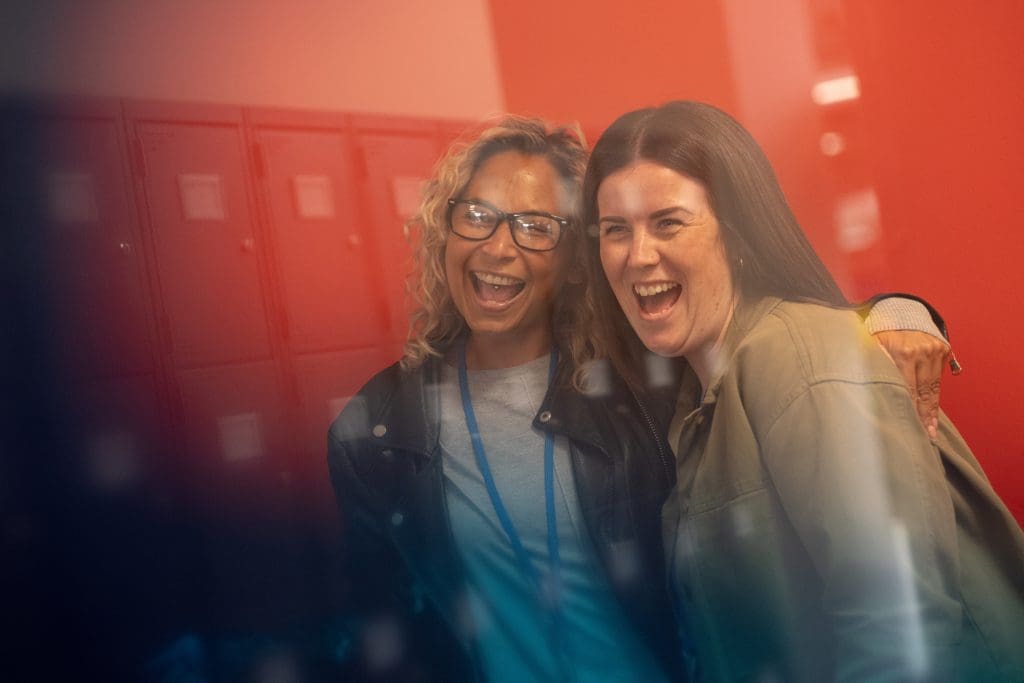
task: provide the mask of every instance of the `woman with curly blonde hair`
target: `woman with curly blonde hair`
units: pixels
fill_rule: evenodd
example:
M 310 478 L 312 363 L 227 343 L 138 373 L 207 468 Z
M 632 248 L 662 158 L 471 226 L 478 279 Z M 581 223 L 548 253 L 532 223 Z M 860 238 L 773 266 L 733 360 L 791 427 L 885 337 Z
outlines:
M 607 367 L 581 391 L 581 370 L 604 355 L 602 344 L 585 336 L 594 309 L 575 260 L 584 242 L 576 210 L 587 154 L 581 135 L 573 129 L 552 127 L 541 121 L 510 116 L 453 146 L 426 185 L 418 218 L 417 275 L 412 292 L 418 303 L 402 361 L 380 372 L 360 391 L 330 428 L 328 462 L 345 525 L 346 568 L 353 582 L 350 600 L 363 656 L 351 675 L 406 680 L 677 680 L 685 677 L 667 596 L 660 533 L 660 508 L 674 482 L 672 456 L 663 437 L 667 416 L 651 414 L 636 392 Z
M 433 176 L 425 184 L 420 212 L 410 220 L 408 228 L 418 228 L 419 236 L 414 254 L 418 277 L 410 280 L 410 294 L 418 305 L 412 316 L 409 338 L 405 346 L 402 364 L 406 369 L 418 366 L 429 357 L 436 357 L 466 330 L 466 323 L 453 301 L 445 270 L 445 246 L 450 234 L 448 224 L 449 200 L 467 186 L 475 170 L 486 158 L 507 149 L 544 156 L 556 171 L 563 195 L 567 202 L 566 215 L 575 215 L 581 180 L 586 166 L 587 152 L 581 131 L 576 127 L 553 128 L 540 120 L 506 116 L 496 125 L 484 128 L 477 136 L 461 137 L 438 163 Z M 571 306 L 568 297 L 559 297 L 553 302 L 555 327 L 564 335 L 562 341 L 569 356 L 578 368 L 601 352 L 583 333 L 589 326 L 589 318 L 593 309 L 585 291 L 579 288 Z M 570 256 L 578 252 L 579 228 L 573 223 L 563 235 L 559 249 Z
M 588 152 L 579 132 L 531 119 L 509 117 L 454 145 L 425 186 L 417 227 L 415 312 L 403 360 L 371 379 L 335 422 L 329 434 L 329 465 L 346 526 L 345 545 L 355 586 L 352 608 L 361 607 L 366 666 L 398 675 L 413 675 L 412 662 L 423 661 L 436 679 L 538 680 L 665 680 L 682 674 L 675 653 L 659 543 L 658 511 L 671 483 L 670 454 L 651 417 L 622 383 L 605 382 L 604 390 L 585 395 L 572 386 L 576 369 L 600 351 L 580 333 L 592 308 L 572 274 L 581 237 L 575 209 Z M 404 654 L 380 663 L 380 633 L 400 634 Z

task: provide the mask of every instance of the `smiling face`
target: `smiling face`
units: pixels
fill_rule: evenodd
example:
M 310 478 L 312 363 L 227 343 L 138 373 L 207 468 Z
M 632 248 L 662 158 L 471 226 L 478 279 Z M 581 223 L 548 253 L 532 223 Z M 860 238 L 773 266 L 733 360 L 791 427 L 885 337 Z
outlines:
M 647 347 L 661 356 L 685 356 L 706 387 L 710 352 L 722 338 L 735 304 L 735 292 L 719 226 L 701 183 L 654 162 L 640 161 L 607 176 L 598 189 L 600 259 L 609 284 L 632 327 Z
M 501 359 L 501 365 L 510 366 L 540 357 L 551 348 L 551 319 L 555 292 L 564 279 L 567 257 L 565 240 L 552 251 L 538 252 L 522 249 L 515 244 L 506 221 L 502 222 L 488 239 L 480 241 L 467 240 L 449 232 L 445 249 L 445 266 L 448 285 L 453 302 L 470 329 L 467 353 L 476 357 L 479 368 L 485 350 Z M 482 201 L 506 213 L 530 211 L 567 216 L 571 206 L 563 182 L 552 165 L 544 157 L 509 151 L 494 155 L 481 164 L 468 185 L 458 198 Z

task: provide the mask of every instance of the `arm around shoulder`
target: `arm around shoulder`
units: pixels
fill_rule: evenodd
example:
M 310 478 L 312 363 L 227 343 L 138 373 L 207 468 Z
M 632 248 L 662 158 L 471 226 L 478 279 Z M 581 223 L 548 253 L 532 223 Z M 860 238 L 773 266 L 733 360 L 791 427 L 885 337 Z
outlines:
M 853 382 L 836 379 L 813 383 L 791 403 L 766 433 L 762 455 L 786 515 L 821 576 L 821 601 L 836 640 L 836 679 L 845 680 L 928 679 L 928 672 L 943 671 L 951 648 L 960 638 L 962 611 L 958 598 L 958 553 L 955 518 L 938 457 L 920 425 L 905 387 L 889 382 Z
M 896 371 L 850 313 L 805 304 L 783 304 L 756 331 L 741 370 L 760 380 L 747 385 L 745 406 L 760 449 L 760 456 L 786 522 L 812 566 L 818 606 L 835 642 L 835 678 L 839 680 L 887 680 L 928 679 L 927 671 L 940 672 L 960 634 L 963 613 L 959 599 L 956 523 L 940 460 L 918 419 L 909 392 Z

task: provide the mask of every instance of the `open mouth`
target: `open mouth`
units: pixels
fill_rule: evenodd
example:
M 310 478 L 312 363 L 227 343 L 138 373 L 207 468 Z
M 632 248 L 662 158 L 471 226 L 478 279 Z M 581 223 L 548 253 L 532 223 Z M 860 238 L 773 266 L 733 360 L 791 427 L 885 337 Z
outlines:
M 474 271 L 471 275 L 474 288 L 478 297 L 485 303 L 500 305 L 509 303 L 522 292 L 526 285 L 525 281 L 517 278 L 484 272 Z
M 673 282 L 663 282 L 648 284 L 634 284 L 633 290 L 640 308 L 645 315 L 654 315 L 664 312 L 673 306 L 681 294 L 681 284 Z

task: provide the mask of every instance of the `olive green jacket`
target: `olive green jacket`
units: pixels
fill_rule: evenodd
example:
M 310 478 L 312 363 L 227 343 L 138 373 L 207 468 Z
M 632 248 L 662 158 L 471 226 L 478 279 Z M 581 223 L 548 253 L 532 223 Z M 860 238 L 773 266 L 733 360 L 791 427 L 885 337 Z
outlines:
M 901 376 L 878 345 L 867 336 L 855 312 L 765 298 L 738 307 L 724 341 L 719 370 L 701 401 L 699 382 L 687 369 L 669 437 L 677 452 L 678 482 L 664 509 L 663 526 L 669 571 L 685 648 L 696 658 L 697 680 L 953 680 L 1024 680 L 1024 535 L 992 489 L 972 453 L 944 414 L 936 443 L 929 442 Z

